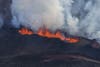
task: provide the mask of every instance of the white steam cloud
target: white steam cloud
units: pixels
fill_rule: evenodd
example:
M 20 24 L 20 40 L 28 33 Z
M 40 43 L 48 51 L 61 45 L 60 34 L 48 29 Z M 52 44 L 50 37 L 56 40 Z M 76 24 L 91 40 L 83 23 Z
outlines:
M 91 39 L 97 39 L 99 43 L 100 41 L 99 42 L 100 38 L 100 24 L 99 26 L 100 22 L 100 0 L 95 0 L 95 3 L 92 5 L 91 6 L 92 2 L 90 1 L 88 2 L 86 8 L 87 8 L 89 12 L 85 18 L 81 21 L 80 25 L 81 29 L 84 29 L 84 32 L 82 32 L 87 34 L 86 36 L 85 34 L 83 35 Z
M 41 27 L 45 27 L 44 26 L 49 29 L 53 30 L 60 29 L 64 24 L 64 16 L 62 12 L 63 12 L 63 9 L 60 4 L 59 0 L 13 0 L 12 7 L 13 20 L 13 24 L 16 26 L 23 25 L 27 27 L 31 27 L 31 29 L 35 29 L 36 30 Z
M 96 39 L 99 43 L 100 41 L 100 18 L 99 20 L 100 16 L 100 0 L 12 0 L 12 7 L 11 5 L 13 18 L 12 22 L 14 26 L 19 27 L 21 26 L 19 25 L 22 25 L 26 27 L 28 27 L 34 30 L 38 30 L 40 27 L 44 27 L 44 26 L 49 29 L 51 30 L 64 29 L 62 30 L 66 31 L 72 35 L 77 35 L 89 38 L 90 39 Z

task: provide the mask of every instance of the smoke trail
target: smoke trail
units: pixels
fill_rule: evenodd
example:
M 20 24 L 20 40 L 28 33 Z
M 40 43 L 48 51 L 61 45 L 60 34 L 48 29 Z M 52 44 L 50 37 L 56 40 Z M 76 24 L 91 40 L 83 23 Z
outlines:
M 96 1 L 92 0 L 12 0 L 12 8 L 11 6 L 12 10 L 13 19 L 12 21 L 14 26 L 19 27 L 21 25 L 28 27 L 32 29 L 37 30 L 41 27 L 44 27 L 45 26 L 51 30 L 61 29 L 65 29 L 65 31 L 66 31 L 72 35 L 76 35 L 89 38 L 90 39 L 98 39 L 96 40 L 100 42 L 99 39 L 100 41 L 100 24 L 99 26 L 100 22 L 99 18 L 100 16 L 100 0 L 94 0 Z

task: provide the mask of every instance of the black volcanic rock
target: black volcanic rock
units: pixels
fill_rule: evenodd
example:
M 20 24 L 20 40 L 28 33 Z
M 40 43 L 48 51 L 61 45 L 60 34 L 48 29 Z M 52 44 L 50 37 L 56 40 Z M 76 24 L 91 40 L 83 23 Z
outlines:
M 65 67 L 69 65 L 73 65 L 69 67 L 73 67 L 74 65 L 75 64 L 83 65 L 83 66 L 84 67 L 84 65 L 88 65 L 95 67 L 96 66 L 92 66 L 95 65 L 99 67 L 100 65 L 95 62 L 90 62 L 85 60 L 85 61 L 81 59 L 79 60 L 77 57 L 76 59 L 72 57 L 71 59 L 71 57 L 69 58 L 70 57 L 63 58 L 64 56 L 69 55 L 78 56 L 76 57 L 80 56 L 95 60 L 99 62 L 100 60 L 100 48 L 93 48 L 92 46 L 93 42 L 94 41 L 83 38 L 80 38 L 80 42 L 76 43 L 71 43 L 64 41 L 59 40 L 61 39 L 52 38 L 48 38 L 39 36 L 34 34 L 35 35 L 22 35 L 18 33 L 18 30 L 13 28 L 14 29 L 8 30 L 7 31 L 2 29 L 1 28 L 0 34 L 1 32 L 0 37 L 0 61 L 1 65 L 0 66 L 4 64 L 4 67 L 17 67 L 17 65 L 19 65 L 18 67 L 29 67 L 27 66 L 32 67 L 32 66 L 39 67 L 59 67 L 60 64 L 62 66 L 60 67 Z M 46 57 L 49 56 L 53 56 L 51 55 L 55 55 L 49 59 L 53 59 L 53 61 L 47 61 L 46 63 L 43 61 L 47 60 Z M 54 59 L 54 57 L 56 58 L 57 55 L 63 55 L 60 57 L 58 57 L 58 59 Z M 59 63 L 58 65 L 56 64 Z M 75 63 L 74 62 L 75 60 Z

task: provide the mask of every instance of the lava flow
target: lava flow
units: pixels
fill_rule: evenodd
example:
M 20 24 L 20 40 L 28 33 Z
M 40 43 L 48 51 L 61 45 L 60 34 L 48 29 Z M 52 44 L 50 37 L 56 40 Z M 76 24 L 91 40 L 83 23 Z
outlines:
M 79 39 L 77 38 L 65 37 L 59 32 L 61 31 L 57 31 L 55 34 L 50 32 L 48 29 L 43 30 L 42 28 L 39 29 L 37 33 L 32 32 L 34 31 L 28 30 L 27 28 L 23 28 L 17 32 L 19 32 L 19 33 L 23 35 L 27 35 L 38 34 L 39 36 L 51 38 L 58 38 L 64 41 L 66 40 L 67 42 L 71 43 L 75 43 L 79 42 Z
M 26 35 L 32 35 L 34 33 L 26 28 L 23 28 L 17 32 L 21 33 L 19 34 Z

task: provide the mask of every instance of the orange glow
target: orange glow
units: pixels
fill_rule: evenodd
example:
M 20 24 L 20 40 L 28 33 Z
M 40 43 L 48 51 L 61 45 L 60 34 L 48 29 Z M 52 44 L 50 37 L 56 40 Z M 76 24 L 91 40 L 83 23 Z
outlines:
M 44 37 L 53 38 L 58 38 L 62 40 L 66 39 L 64 38 L 66 37 L 62 36 L 62 34 L 58 31 L 54 34 L 55 33 L 51 33 L 48 29 L 44 30 L 40 28 L 38 32 L 36 33 L 39 35 Z
M 32 35 L 34 33 L 26 28 L 23 28 L 17 32 L 21 33 L 19 34 L 26 35 Z
M 79 39 L 77 38 L 65 38 L 65 40 L 71 43 L 75 43 L 79 42 Z
M 45 29 L 45 30 L 41 28 L 39 29 L 37 33 L 33 33 L 33 31 L 31 31 L 26 28 L 21 28 L 23 29 L 19 30 L 19 33 L 23 35 L 27 35 L 38 34 L 39 36 L 51 38 L 58 38 L 64 41 L 66 41 L 70 43 L 75 43 L 79 42 L 79 39 L 77 38 L 72 38 L 68 37 L 66 38 L 59 32 L 61 31 L 58 31 L 55 33 L 50 32 L 48 29 Z

